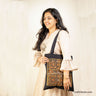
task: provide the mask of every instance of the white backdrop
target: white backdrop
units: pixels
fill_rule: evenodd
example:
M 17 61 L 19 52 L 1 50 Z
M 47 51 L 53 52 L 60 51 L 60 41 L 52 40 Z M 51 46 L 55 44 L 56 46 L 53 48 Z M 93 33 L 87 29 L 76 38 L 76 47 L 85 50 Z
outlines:
M 34 0 L 0 0 L 0 96 L 32 96 L 33 91 L 38 72 L 38 68 L 34 68 L 33 65 L 33 57 L 34 51 L 33 53 L 32 48 L 34 45 L 36 40 L 37 40 L 35 36 L 41 26 L 40 21 L 42 13 L 46 8 L 53 7 L 57 8 L 61 14 L 63 20 L 70 33 L 71 37 L 71 47 L 74 58 L 74 61 L 77 66 L 78 64 L 79 70 L 75 72 L 74 73 L 74 85 L 75 89 L 74 96 L 95 96 L 96 92 L 95 84 L 96 76 L 95 78 L 96 59 L 95 61 L 96 55 L 96 42 L 95 44 L 96 38 L 96 0 Z M 92 93 L 89 92 L 91 91 Z

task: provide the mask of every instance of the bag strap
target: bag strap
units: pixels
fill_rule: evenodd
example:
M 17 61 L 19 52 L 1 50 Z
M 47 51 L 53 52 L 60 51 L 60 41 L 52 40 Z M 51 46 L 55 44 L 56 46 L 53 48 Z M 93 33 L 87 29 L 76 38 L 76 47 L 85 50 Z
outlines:
M 55 37 L 51 48 L 51 54 L 55 53 L 54 52 L 54 49 L 56 44 L 57 38 L 59 34 L 60 30 L 59 31 Z
M 62 30 L 59 30 L 59 31 L 55 37 L 51 48 L 51 54 L 55 53 L 54 52 L 54 49 L 56 44 L 57 38 L 59 34 L 59 32 Z M 71 54 L 71 58 L 73 61 L 73 56 Z

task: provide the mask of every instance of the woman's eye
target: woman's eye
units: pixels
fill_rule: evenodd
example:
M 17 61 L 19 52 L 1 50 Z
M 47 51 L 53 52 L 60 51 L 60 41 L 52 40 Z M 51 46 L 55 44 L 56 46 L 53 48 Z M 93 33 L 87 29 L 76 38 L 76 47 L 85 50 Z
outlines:
M 46 19 L 50 20 L 52 18 L 44 18 L 44 20 L 48 20 Z
M 49 21 L 51 18 L 48 18 Z

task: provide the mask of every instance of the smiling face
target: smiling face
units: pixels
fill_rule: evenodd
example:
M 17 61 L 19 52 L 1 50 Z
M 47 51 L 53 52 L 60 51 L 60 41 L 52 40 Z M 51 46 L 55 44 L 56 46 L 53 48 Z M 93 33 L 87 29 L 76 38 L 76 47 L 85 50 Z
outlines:
M 44 21 L 43 21 L 47 29 L 56 28 L 56 23 L 57 23 L 56 19 L 52 16 L 50 12 L 46 12 L 44 15 Z

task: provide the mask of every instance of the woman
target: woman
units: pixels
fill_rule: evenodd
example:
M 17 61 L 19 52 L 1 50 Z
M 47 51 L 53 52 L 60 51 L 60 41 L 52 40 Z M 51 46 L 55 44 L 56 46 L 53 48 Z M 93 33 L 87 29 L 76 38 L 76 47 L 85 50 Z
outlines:
M 70 86 L 72 86 L 70 82 L 69 75 L 69 71 L 72 71 L 77 69 L 73 66 L 71 56 L 69 40 L 69 33 L 67 29 L 63 24 L 62 19 L 57 9 L 53 8 L 49 8 L 47 9 L 43 12 L 43 13 L 41 21 L 42 27 L 39 32 L 38 35 L 38 39 L 36 44 L 34 48 L 32 49 L 36 50 L 35 55 L 35 62 L 34 66 L 37 67 L 35 66 L 39 67 L 39 73 L 37 79 L 36 85 L 34 91 L 33 96 L 66 96 L 65 94 L 65 90 L 68 90 Z M 60 71 L 63 71 L 64 77 L 63 84 L 64 82 L 64 91 L 63 89 L 59 89 L 55 88 L 51 89 L 43 90 L 45 82 L 45 77 L 46 71 L 45 66 L 45 62 L 48 62 L 49 61 L 47 57 L 43 56 L 45 55 L 43 54 L 50 53 L 50 51 L 54 38 L 58 32 L 59 31 L 60 31 L 58 36 L 54 51 L 54 54 L 60 54 L 62 53 L 64 57 L 64 59 L 62 61 Z M 66 95 L 70 96 L 68 95 L 72 96 L 72 92 L 68 91 L 68 94 Z

